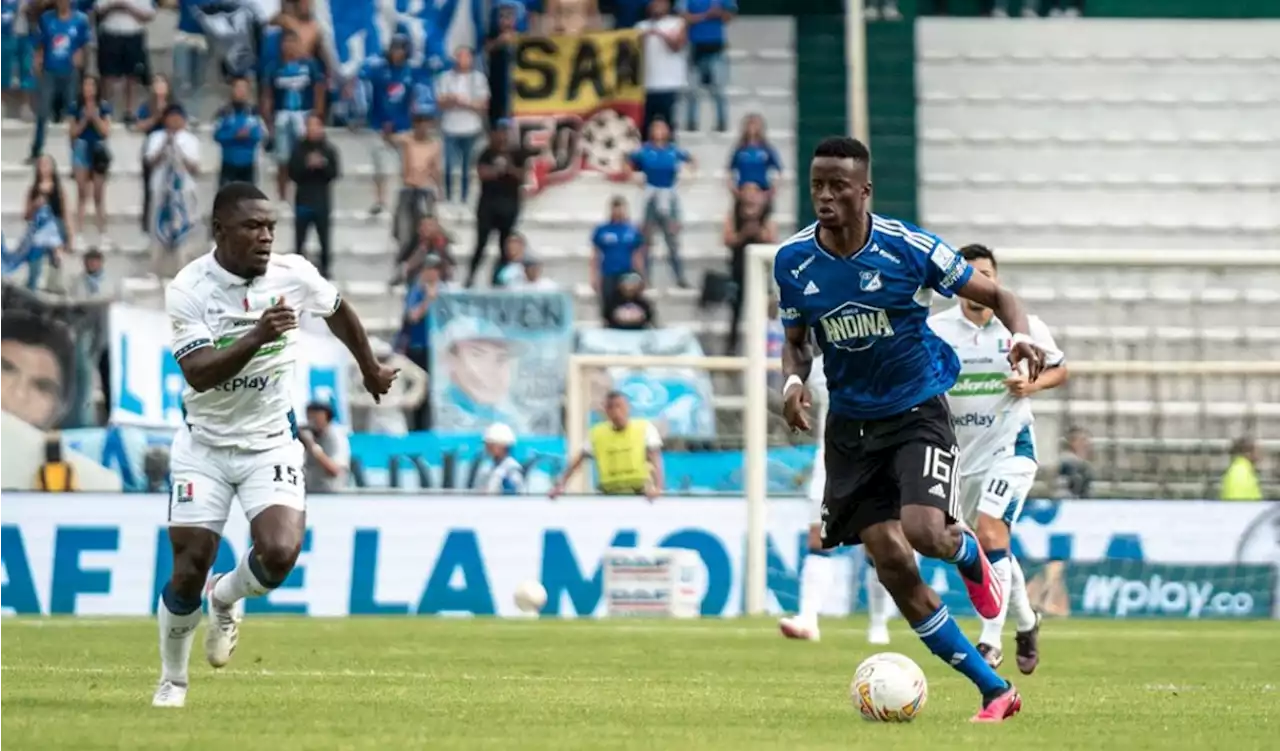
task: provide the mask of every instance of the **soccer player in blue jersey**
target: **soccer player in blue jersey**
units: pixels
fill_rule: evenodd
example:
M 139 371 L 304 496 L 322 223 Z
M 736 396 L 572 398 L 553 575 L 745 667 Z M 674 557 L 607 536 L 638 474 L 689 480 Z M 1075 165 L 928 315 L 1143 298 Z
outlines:
M 829 395 L 824 450 L 827 478 L 820 531 L 824 548 L 862 543 L 898 608 L 930 650 L 974 682 L 983 696 L 975 722 L 1000 722 L 1021 710 L 1021 699 L 1015 687 L 998 675 L 984 660 L 919 573 L 914 552 L 956 564 L 979 614 L 992 619 L 999 613 L 1004 594 L 974 534 L 959 524 L 957 445 L 945 397 L 961 367 L 953 350 L 933 333 L 927 323 L 933 294 L 958 295 L 989 307 L 1012 333 L 1011 366 L 1026 365 L 1028 379 L 1034 382 L 1044 364 L 1044 352 L 1031 341 L 1026 313 L 1017 298 L 987 277 L 974 273 L 963 257 L 940 239 L 911 225 L 868 212 L 870 154 L 863 143 L 846 137 L 824 139 L 815 150 L 810 169 L 810 190 L 818 221 L 780 245 L 774 265 L 786 338 L 783 348 L 784 414 L 793 429 L 809 431 L 807 381 L 814 357 L 808 343 L 812 328 L 823 356 Z

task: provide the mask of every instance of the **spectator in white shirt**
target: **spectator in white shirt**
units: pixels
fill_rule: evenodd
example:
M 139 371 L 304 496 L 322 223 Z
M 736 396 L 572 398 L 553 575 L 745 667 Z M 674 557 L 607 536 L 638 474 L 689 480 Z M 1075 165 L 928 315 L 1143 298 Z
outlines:
M 468 202 L 472 161 L 478 140 L 485 130 L 484 117 L 489 107 L 489 82 L 483 73 L 474 69 L 473 53 L 468 47 L 460 47 L 454 52 L 455 67 L 439 76 L 436 86 L 438 104 L 442 111 L 440 126 L 444 140 L 444 193 L 447 201 L 453 202 L 453 175 L 455 167 L 460 171 L 458 197 L 462 203 Z
M 104 80 L 105 98 L 114 100 L 123 81 L 124 87 L 124 113 L 134 112 L 134 83 L 149 86 L 151 77 L 147 46 L 146 27 L 154 18 L 156 13 L 154 0 L 96 0 L 98 48 L 98 70 Z
M 543 265 L 540 259 L 526 254 L 524 261 L 524 280 L 514 287 L 525 291 L 542 292 L 550 292 L 559 291 L 560 287 L 555 281 L 543 275 Z
M 165 109 L 163 129 L 151 133 L 144 144 L 144 160 L 151 172 L 151 190 L 155 203 L 151 226 L 154 274 L 162 278 L 172 278 L 187 262 L 182 249 L 185 242 L 193 232 L 198 218 L 196 179 L 200 170 L 200 141 L 188 128 L 185 111 L 180 105 L 172 104 Z
M 497 275 L 497 286 L 501 288 L 512 289 L 522 286 L 526 277 L 526 273 L 524 264 L 527 246 L 524 236 L 515 231 L 507 240 L 503 253 L 504 263 Z
M 652 0 L 649 4 L 649 18 L 636 25 L 643 43 L 645 98 L 642 137 L 648 139 L 651 124 L 658 118 L 673 124 L 675 103 L 687 87 L 688 61 L 684 52 L 687 41 L 687 29 L 685 21 L 678 15 L 672 13 L 670 0 Z
M 485 453 L 492 464 L 477 484 L 477 488 L 487 495 L 518 495 L 524 492 L 524 475 L 522 466 L 510 453 L 516 441 L 514 431 L 504 423 L 494 423 L 487 428 L 484 434 Z

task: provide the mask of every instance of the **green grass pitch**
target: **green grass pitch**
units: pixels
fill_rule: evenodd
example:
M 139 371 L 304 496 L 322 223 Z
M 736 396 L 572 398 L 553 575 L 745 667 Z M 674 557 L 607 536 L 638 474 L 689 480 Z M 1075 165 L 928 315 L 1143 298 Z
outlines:
M 6 619 L 2 626 L 2 713 L 4 749 L 437 749 L 881 749 L 888 751 L 972 749 L 1230 749 L 1280 749 L 1280 623 L 1046 621 L 1041 669 L 1032 677 L 1018 676 L 1010 660 L 1001 671 L 1015 678 L 1026 700 L 1023 714 L 1001 726 L 971 726 L 978 699 L 972 687 L 926 651 L 898 620 L 891 648 L 919 661 L 930 679 L 929 701 L 919 720 L 907 726 L 864 723 L 850 704 L 847 688 L 857 662 L 874 651 L 863 642 L 863 621 L 828 619 L 819 644 L 786 642 L 769 619 L 688 622 L 417 619 L 246 619 L 233 664 L 216 672 L 203 661 L 201 627 L 193 653 L 190 693 L 184 710 L 157 710 L 148 705 L 158 670 L 154 621 L 131 619 Z

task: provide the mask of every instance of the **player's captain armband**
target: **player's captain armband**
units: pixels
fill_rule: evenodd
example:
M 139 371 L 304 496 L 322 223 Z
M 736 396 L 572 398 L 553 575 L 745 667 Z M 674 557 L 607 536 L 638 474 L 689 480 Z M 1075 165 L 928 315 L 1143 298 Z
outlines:
M 800 321 L 801 315 L 799 309 L 795 308 L 780 307 L 779 310 L 779 314 L 780 320 L 784 323 Z

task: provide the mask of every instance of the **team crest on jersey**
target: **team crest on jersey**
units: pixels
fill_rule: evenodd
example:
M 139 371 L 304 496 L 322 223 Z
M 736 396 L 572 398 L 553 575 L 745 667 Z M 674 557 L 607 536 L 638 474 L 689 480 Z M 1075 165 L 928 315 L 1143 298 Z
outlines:
M 866 350 L 875 344 L 877 340 L 894 336 L 895 332 L 885 310 L 856 303 L 848 302 L 823 315 L 820 319 L 824 336 L 828 342 L 838 349 L 852 352 Z
M 274 295 L 267 298 L 266 304 L 261 307 L 265 308 L 269 308 L 275 305 L 283 299 L 280 296 Z M 245 312 L 249 312 L 257 306 L 252 303 L 249 295 L 247 294 L 243 301 L 243 307 Z
M 860 289 L 865 292 L 873 292 L 882 289 L 883 285 L 879 270 L 872 270 L 870 271 L 862 271 L 860 274 Z

